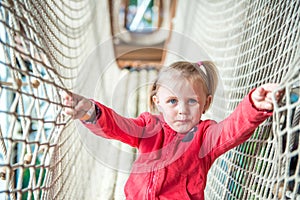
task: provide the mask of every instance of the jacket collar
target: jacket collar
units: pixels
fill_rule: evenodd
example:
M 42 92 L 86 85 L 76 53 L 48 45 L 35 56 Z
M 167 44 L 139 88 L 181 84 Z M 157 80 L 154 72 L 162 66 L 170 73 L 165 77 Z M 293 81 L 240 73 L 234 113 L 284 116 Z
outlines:
M 178 134 L 179 136 L 182 140 L 182 142 L 189 142 L 193 139 L 195 134 L 198 130 L 198 126 L 201 122 L 203 120 L 200 120 L 198 125 L 197 125 L 191 129 L 188 133 L 184 134 Z M 178 135 L 177 134 L 177 132 L 172 129 L 166 122 L 164 119 L 163 115 L 162 114 L 158 114 L 160 115 L 157 115 L 159 120 L 160 121 L 162 126 L 165 131 L 166 132 L 170 133 L 174 136 Z

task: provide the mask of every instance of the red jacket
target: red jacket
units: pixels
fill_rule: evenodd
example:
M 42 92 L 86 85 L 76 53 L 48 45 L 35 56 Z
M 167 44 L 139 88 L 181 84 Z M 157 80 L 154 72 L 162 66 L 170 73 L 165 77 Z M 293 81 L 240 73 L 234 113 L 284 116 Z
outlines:
M 217 157 L 236 146 L 246 141 L 252 134 L 256 127 L 273 113 L 258 110 L 254 107 L 248 95 L 238 106 L 231 115 L 221 122 L 217 123 L 212 120 L 201 121 L 188 134 L 179 134 L 172 130 L 165 122 L 162 116 L 158 115 L 153 115 L 147 112 L 143 113 L 138 118 L 125 118 L 117 114 L 111 109 L 97 102 L 96 105 L 101 109 L 101 115 L 95 124 L 85 124 L 94 134 L 107 138 L 118 140 L 137 148 L 139 153 L 137 160 L 133 164 L 132 171 L 126 184 L 125 189 L 126 199 L 142 200 L 146 199 L 175 200 L 180 200 L 195 199 L 203 200 L 208 171 Z

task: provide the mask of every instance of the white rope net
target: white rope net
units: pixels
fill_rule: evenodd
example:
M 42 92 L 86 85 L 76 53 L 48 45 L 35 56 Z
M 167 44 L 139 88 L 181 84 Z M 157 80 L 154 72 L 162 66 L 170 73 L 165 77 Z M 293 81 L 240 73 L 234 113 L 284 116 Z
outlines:
M 21 1 L 0 0 L 0 98 L 1 102 L 0 109 L 0 190 L 0 199 L 82 199 L 92 197 L 85 194 L 89 190 L 82 190 L 83 185 L 87 185 L 91 174 L 87 173 L 92 166 L 93 160 L 84 149 L 76 132 L 76 127 L 71 123 L 67 124 L 70 120 L 62 113 L 63 107 L 59 94 L 60 90 L 74 90 L 85 83 L 75 85 L 75 80 L 81 65 L 91 49 L 106 38 L 109 34 L 108 9 L 105 1 L 97 2 L 92 0 L 72 1 L 59 1 L 45 0 Z M 101 32 L 100 25 L 105 31 Z
M 299 159 L 300 153 L 299 139 L 300 125 L 299 119 L 300 103 L 299 99 L 300 85 L 300 4 L 299 0 L 279 1 L 271 1 L 267 0 L 257 1 L 237 1 L 231 0 L 221 1 L 212 1 L 208 0 L 184 2 L 186 1 L 179 1 L 174 28 L 179 32 L 194 40 L 207 51 L 208 55 L 217 63 L 224 89 L 224 94 L 216 96 L 214 109 L 212 109 L 209 117 L 216 119 L 229 114 L 252 88 L 267 82 L 276 82 L 281 84 L 281 89 L 285 89 L 285 98 L 279 103 L 275 103 L 274 117 L 269 119 L 256 130 L 252 138 L 242 145 L 229 152 L 216 161 L 209 174 L 206 190 L 206 199 L 300 199 L 300 163 Z
M 86 87 L 84 82 L 77 83 L 76 76 L 88 70 L 81 67 L 91 49 L 110 35 L 107 1 L 96 1 L 90 0 L 72 1 L 34 0 L 30 1 L 2 0 L 0 4 L 0 166 L 0 199 L 96 199 L 125 199 L 122 191 L 127 175 L 114 172 L 103 171 L 86 150 L 76 132 L 76 128 L 62 112 L 63 106 L 59 94 L 59 90 L 76 90 L 83 93 Z M 300 108 L 299 93 L 300 48 L 300 2 L 296 0 L 275 1 L 267 0 L 243 1 L 229 0 L 189 0 L 178 0 L 177 13 L 173 29 L 198 43 L 218 65 L 224 89 L 224 95 L 216 95 L 215 105 L 207 117 L 220 119 L 230 113 L 247 93 L 254 87 L 266 82 L 279 82 L 286 93 L 283 101 L 275 105 L 274 116 L 259 127 L 250 140 L 218 159 L 209 173 L 206 194 L 207 199 L 300 199 L 299 136 L 300 128 L 299 124 Z M 141 80 L 149 74 L 142 70 L 139 72 L 135 71 L 128 77 L 129 85 L 140 84 L 135 80 Z M 135 115 L 144 110 L 146 105 L 138 103 L 133 110 L 129 109 L 130 115 Z M 141 90 L 140 96 L 132 97 L 142 102 L 145 97 L 145 90 Z M 116 70 L 110 74 L 116 80 L 123 74 Z M 100 54 L 106 58 L 108 50 L 104 49 Z M 181 53 L 188 53 L 188 48 L 183 48 Z M 120 102 L 119 109 L 125 110 Z M 103 93 L 110 92 L 107 88 Z M 118 165 L 124 165 L 121 160 Z

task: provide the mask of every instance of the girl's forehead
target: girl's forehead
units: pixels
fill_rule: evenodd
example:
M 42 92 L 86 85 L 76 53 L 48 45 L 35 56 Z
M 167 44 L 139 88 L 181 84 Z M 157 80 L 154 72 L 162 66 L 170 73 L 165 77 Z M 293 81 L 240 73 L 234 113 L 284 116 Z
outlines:
M 171 89 L 174 88 L 181 87 L 179 88 L 186 87 L 190 87 L 192 86 L 191 82 L 190 82 L 186 79 L 182 77 L 169 77 L 165 79 L 159 82 L 161 83 L 159 85 L 165 88 Z
M 199 73 L 190 73 L 178 71 L 178 70 L 171 69 L 167 71 L 166 71 L 161 74 L 160 75 L 158 79 L 158 84 L 163 85 L 167 85 L 165 86 L 172 85 L 181 85 L 188 84 L 192 85 L 196 82 L 200 82 L 198 81 L 202 78 L 201 77 Z
M 177 96 L 186 95 L 197 95 L 197 96 L 204 93 L 204 91 L 202 83 L 198 81 L 198 84 L 195 80 L 194 82 L 188 80 L 184 78 L 179 78 L 175 79 L 171 79 L 163 81 L 160 85 L 158 92 L 159 94 L 159 91 L 168 92 L 172 94 Z M 159 89 L 162 88 L 161 90 Z

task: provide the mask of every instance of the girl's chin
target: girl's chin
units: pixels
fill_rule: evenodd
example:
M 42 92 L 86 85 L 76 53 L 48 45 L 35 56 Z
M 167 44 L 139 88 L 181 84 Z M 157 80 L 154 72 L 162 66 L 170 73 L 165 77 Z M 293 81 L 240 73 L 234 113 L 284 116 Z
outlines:
M 183 134 L 184 134 L 188 133 L 192 128 L 193 127 L 189 128 L 185 128 L 187 127 L 183 128 L 174 128 L 172 129 L 178 133 Z

